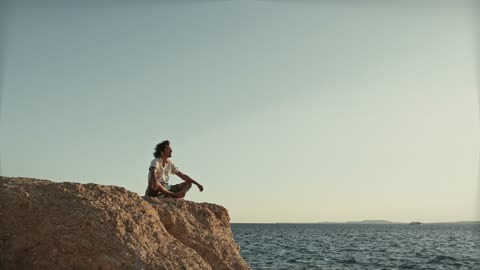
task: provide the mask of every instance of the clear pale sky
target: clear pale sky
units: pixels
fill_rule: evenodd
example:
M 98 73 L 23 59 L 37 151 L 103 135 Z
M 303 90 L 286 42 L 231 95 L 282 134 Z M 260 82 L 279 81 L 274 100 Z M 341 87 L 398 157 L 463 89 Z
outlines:
M 407 222 L 416 220 L 424 222 L 478 220 L 478 189 L 480 134 L 477 57 L 475 30 L 476 18 L 473 1 L 400 1 L 389 3 L 382 1 L 342 1 L 246 1 L 16 1 L 3 2 L 1 45 L 1 175 L 121 186 L 143 195 L 147 182 L 147 172 L 155 145 L 165 139 L 171 140 L 174 160 L 181 170 L 204 185 L 205 191 L 201 193 L 194 187 L 186 199 L 223 205 L 229 210 L 232 222 L 309 222 L 378 219 Z M 182 181 L 173 175 L 173 184 Z

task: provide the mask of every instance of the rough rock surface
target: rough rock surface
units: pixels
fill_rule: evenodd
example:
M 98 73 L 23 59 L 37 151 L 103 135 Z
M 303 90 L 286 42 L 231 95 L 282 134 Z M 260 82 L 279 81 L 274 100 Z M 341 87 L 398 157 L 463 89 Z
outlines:
M 0 177 L 0 269 L 201 269 L 249 269 L 248 265 L 239 254 L 239 247 L 233 239 L 227 210 L 221 206 L 205 203 L 196 203 L 183 200 L 163 198 L 144 198 L 121 187 L 92 184 L 60 183 L 37 179 Z

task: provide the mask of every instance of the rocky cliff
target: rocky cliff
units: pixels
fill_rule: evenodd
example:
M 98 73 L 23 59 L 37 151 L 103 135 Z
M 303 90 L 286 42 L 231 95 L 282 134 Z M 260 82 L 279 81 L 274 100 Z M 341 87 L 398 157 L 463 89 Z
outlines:
M 35 179 L 0 177 L 0 269 L 190 269 L 250 269 L 239 253 L 239 247 L 233 239 L 227 210 L 221 206 L 205 203 L 196 203 L 183 200 L 163 198 L 144 198 L 121 187 L 92 184 L 60 183 Z

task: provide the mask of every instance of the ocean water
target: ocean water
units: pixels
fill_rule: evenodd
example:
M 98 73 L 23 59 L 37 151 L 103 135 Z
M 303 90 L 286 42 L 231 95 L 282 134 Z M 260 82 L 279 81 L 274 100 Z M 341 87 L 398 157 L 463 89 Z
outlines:
M 236 242 L 241 246 L 240 253 L 253 269 L 428 269 L 465 269 L 480 270 L 480 226 L 473 224 L 426 224 L 418 225 L 388 224 L 384 225 L 374 224 L 231 224 Z

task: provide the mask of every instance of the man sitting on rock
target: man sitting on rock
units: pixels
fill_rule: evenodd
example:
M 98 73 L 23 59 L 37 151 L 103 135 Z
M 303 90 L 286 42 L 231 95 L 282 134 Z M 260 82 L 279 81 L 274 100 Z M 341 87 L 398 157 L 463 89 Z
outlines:
M 155 159 L 153 159 L 149 168 L 148 181 L 148 185 L 145 196 L 175 198 L 184 198 L 187 193 L 193 184 L 197 185 L 200 191 L 203 191 L 203 186 L 185 174 L 184 174 L 178 169 L 170 158 L 173 151 L 172 151 L 169 140 L 166 140 L 156 145 L 154 155 Z M 175 174 L 186 182 L 180 184 L 172 185 L 168 183 L 170 174 Z

